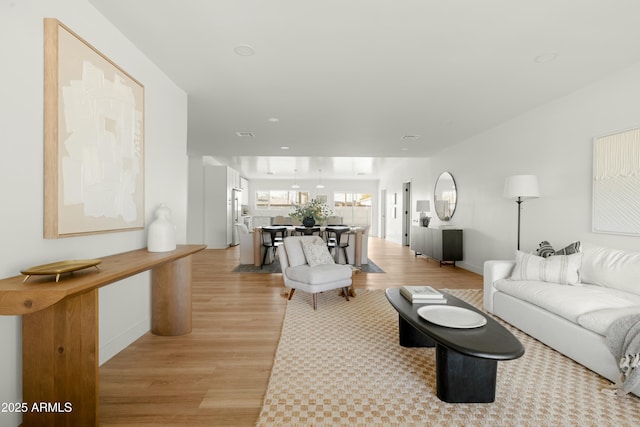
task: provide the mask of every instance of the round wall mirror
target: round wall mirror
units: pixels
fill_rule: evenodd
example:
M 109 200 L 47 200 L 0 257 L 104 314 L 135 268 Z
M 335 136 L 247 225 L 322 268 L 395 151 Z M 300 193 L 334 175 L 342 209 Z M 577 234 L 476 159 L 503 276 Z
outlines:
M 449 221 L 452 217 L 456 209 L 457 197 L 456 183 L 452 175 L 448 172 L 443 172 L 438 178 L 435 185 L 434 196 L 434 202 L 436 213 L 439 219 L 443 221 Z

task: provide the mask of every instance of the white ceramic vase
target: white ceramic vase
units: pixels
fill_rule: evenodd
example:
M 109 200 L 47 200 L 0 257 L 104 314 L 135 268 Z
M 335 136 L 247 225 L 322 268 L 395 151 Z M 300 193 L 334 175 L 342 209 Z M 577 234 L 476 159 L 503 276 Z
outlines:
M 171 220 L 171 210 L 164 204 L 160 204 L 160 205 L 155 212 L 156 219 L 150 224 L 148 232 L 148 246 L 147 248 L 149 252 L 166 252 L 176 250 L 175 227 Z

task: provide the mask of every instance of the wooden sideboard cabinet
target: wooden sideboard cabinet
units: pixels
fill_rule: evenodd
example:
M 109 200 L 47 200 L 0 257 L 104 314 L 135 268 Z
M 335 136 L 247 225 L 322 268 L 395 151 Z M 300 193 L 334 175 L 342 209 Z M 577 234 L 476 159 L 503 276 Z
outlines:
M 455 267 L 455 262 L 463 259 L 463 229 L 445 229 L 416 226 L 412 226 L 411 231 L 411 239 L 410 248 L 415 252 L 415 256 L 420 254 L 439 261 L 441 265 L 447 263 L 452 263 Z

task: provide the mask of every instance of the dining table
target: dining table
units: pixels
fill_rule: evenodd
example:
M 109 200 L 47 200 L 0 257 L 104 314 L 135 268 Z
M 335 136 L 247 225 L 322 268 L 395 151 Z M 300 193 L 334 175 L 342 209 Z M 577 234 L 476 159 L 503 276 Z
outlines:
M 319 231 L 322 235 L 327 228 L 337 229 L 338 228 L 348 228 L 347 233 L 353 234 L 355 238 L 354 251 L 354 265 L 357 267 L 361 267 L 361 262 L 363 243 L 363 234 L 366 227 L 354 226 L 314 226 L 308 228 Z M 260 267 L 262 262 L 261 251 L 262 246 L 261 239 L 262 230 L 267 230 L 271 228 L 286 228 L 287 232 L 289 236 L 296 232 L 300 232 L 304 235 L 308 235 L 306 230 L 297 230 L 306 228 L 308 227 L 292 226 L 266 226 L 262 227 L 255 227 L 253 235 L 254 241 L 254 264 L 256 267 Z

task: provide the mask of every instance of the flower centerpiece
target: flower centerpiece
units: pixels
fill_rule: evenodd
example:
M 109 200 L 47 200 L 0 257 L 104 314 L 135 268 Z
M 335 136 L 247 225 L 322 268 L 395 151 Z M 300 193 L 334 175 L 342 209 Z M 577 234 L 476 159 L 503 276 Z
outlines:
M 329 208 L 327 204 L 315 198 L 301 206 L 297 207 L 294 211 L 289 214 L 290 217 L 295 218 L 302 221 L 303 225 L 308 226 L 312 226 L 316 223 L 323 223 L 329 216 L 333 215 L 333 211 Z

